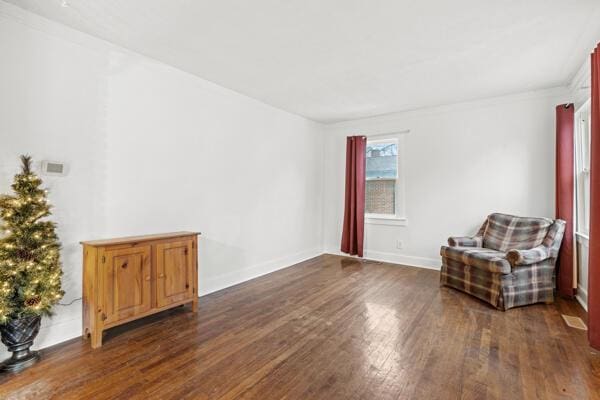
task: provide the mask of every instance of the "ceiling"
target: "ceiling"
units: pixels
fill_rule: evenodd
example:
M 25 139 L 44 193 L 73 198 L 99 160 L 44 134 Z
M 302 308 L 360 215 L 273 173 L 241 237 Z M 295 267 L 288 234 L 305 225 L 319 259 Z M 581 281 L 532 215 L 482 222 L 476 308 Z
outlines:
M 600 0 L 412 0 L 217 0 L 67 0 L 68 7 L 61 6 L 62 0 L 7 0 L 17 6 L 166 63 L 279 108 L 322 122 L 332 122 L 567 84 L 600 38 Z

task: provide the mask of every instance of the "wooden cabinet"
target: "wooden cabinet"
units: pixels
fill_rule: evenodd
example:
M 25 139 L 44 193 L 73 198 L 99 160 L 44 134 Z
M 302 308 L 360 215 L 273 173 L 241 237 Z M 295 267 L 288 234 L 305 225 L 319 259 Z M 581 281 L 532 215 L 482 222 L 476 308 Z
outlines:
M 144 245 L 127 248 L 104 251 L 104 261 L 100 267 L 101 281 L 104 286 L 102 290 L 104 305 L 104 312 L 100 315 L 106 324 L 117 322 L 147 312 L 152 308 L 151 299 L 151 261 L 150 246 Z
M 194 265 L 192 257 L 193 245 L 193 241 L 189 240 L 158 244 L 156 247 L 156 262 L 157 274 L 156 285 L 157 303 L 159 307 L 164 307 L 191 297 L 193 296 Z
M 82 242 L 84 250 L 83 293 L 83 336 L 91 339 L 92 348 L 96 348 L 102 346 L 102 332 L 107 329 L 166 309 L 188 303 L 192 304 L 192 310 L 196 312 L 198 299 L 197 288 L 197 246 L 198 232 L 176 232 L 164 234 Z

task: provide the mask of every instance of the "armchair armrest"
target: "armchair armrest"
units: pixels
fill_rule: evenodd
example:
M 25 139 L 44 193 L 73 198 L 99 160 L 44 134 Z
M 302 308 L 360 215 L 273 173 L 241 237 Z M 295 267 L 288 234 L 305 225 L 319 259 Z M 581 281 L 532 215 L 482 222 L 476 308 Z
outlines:
M 475 236 L 469 237 L 448 237 L 448 243 L 450 247 L 483 247 L 483 238 L 485 231 L 487 227 L 487 218 L 486 220 L 479 229 Z
M 507 260 L 510 262 L 511 266 L 528 265 L 540 262 L 553 256 L 551 249 L 544 245 L 540 245 L 534 248 L 526 250 L 509 250 L 506 255 Z
M 482 247 L 483 243 L 483 236 L 475 236 L 473 237 L 449 237 L 448 242 L 449 246 L 454 247 Z

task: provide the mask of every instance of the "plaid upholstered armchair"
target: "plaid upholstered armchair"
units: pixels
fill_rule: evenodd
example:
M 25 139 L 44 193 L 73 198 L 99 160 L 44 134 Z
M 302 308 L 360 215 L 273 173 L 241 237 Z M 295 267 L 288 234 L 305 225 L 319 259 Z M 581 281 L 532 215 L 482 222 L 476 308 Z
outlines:
M 519 306 L 541 302 L 550 303 L 554 301 L 554 268 L 565 229 L 565 221 L 542 218 L 528 218 L 496 213 L 490 215 L 474 237 L 449 237 L 448 242 L 449 246 L 442 246 L 441 251 L 442 261 L 441 284 L 461 290 L 489 303 L 501 310 Z

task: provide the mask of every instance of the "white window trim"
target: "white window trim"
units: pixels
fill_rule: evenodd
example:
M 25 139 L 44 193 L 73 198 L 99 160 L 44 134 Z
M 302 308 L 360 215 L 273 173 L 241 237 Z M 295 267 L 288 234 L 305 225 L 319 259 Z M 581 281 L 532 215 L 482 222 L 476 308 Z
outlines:
M 576 240 L 584 245 L 588 245 L 589 239 L 589 226 L 587 227 L 588 231 L 581 230 L 579 225 L 581 217 L 578 213 L 585 208 L 584 201 L 580 196 L 581 192 L 581 188 L 579 186 L 579 174 L 581 173 L 589 175 L 589 170 L 581 165 L 583 158 L 581 143 L 582 138 L 581 133 L 581 113 L 590 113 L 591 103 L 591 99 L 587 99 L 575 112 L 575 149 L 574 153 L 575 157 L 575 172 L 574 183 L 575 188 L 574 193 L 575 207 L 574 211 L 575 231 Z M 587 204 L 588 208 L 591 204 Z
M 383 142 L 393 140 L 397 140 L 397 158 L 398 156 L 395 201 L 396 215 L 386 214 L 373 214 L 365 213 L 365 223 L 375 225 L 402 226 L 407 226 L 408 222 L 406 214 L 405 203 L 405 192 L 406 188 L 405 171 L 405 159 L 404 155 L 405 143 L 405 136 L 411 130 L 406 130 L 397 132 L 380 134 L 367 135 L 367 143 Z
M 368 224 L 378 225 L 401 226 L 408 226 L 408 220 L 404 217 L 398 217 L 390 215 L 370 214 L 365 214 L 365 223 Z

